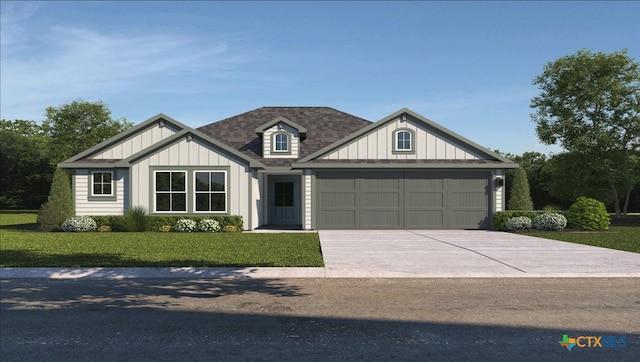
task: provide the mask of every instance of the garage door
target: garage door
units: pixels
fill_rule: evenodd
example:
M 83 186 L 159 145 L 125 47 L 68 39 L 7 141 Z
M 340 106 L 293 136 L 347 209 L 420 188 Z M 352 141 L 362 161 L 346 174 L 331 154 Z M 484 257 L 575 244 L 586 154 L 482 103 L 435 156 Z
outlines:
M 360 172 L 336 172 L 318 172 L 316 176 L 316 228 L 322 229 L 357 228 L 365 229 L 386 228 L 408 229 L 441 228 L 485 228 L 488 221 L 490 172 L 444 172 L 422 171 Z

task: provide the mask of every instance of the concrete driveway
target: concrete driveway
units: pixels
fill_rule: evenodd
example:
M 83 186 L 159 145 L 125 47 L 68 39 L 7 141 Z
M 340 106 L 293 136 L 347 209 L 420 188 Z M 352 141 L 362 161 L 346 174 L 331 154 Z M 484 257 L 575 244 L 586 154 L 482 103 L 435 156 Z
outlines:
M 319 234 L 326 268 L 326 277 L 640 277 L 640 254 L 501 232 L 477 230 L 320 230 Z

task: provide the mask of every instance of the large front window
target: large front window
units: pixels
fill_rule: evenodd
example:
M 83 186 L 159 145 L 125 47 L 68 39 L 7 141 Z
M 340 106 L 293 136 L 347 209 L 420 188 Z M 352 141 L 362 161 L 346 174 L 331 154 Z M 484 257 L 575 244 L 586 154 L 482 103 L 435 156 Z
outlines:
M 226 171 L 195 171 L 195 212 L 226 212 L 226 194 L 227 190 L 226 183 Z
M 186 171 L 155 171 L 155 211 L 160 212 L 187 212 Z

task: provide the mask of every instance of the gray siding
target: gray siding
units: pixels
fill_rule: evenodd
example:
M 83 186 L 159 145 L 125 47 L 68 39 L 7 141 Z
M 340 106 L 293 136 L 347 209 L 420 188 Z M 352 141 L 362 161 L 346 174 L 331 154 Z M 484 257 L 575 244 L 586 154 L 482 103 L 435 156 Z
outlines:
M 491 205 L 490 204 L 491 190 L 489 186 L 491 171 L 401 171 L 379 172 L 373 171 L 351 172 L 326 171 L 317 173 L 316 177 L 317 193 L 317 228 L 354 228 L 375 229 L 398 228 L 414 229 L 429 228 L 488 228 Z

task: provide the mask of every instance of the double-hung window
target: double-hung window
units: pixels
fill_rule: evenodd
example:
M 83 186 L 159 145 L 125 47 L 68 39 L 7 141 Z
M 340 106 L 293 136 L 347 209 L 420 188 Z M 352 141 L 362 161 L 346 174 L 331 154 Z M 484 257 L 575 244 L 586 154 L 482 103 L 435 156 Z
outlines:
M 194 200 L 195 206 L 194 208 L 195 212 L 226 212 L 227 208 L 227 192 L 226 171 L 195 171 L 195 202 Z
M 287 134 L 283 133 L 278 133 L 274 135 L 274 151 L 277 152 L 282 152 L 284 153 L 289 152 L 289 137 Z
M 187 206 L 186 171 L 155 171 L 155 212 L 187 212 Z
M 92 178 L 91 196 L 113 196 L 113 173 L 110 171 L 93 171 L 91 180 Z

